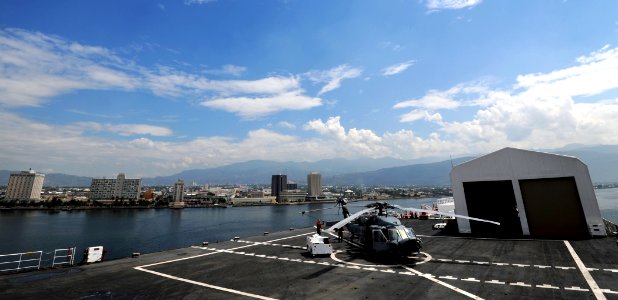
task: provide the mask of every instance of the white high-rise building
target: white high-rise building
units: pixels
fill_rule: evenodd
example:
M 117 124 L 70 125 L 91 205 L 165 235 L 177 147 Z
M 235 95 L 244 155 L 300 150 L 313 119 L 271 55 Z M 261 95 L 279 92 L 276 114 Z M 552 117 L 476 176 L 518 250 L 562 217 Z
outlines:
M 308 196 L 311 197 L 320 196 L 322 193 L 321 174 L 317 172 L 311 172 L 311 173 L 307 175 L 308 192 Z
M 90 193 L 90 200 L 110 200 L 114 199 L 131 200 L 139 200 L 141 189 L 141 179 L 126 179 L 124 173 L 119 173 L 116 179 L 92 179 Z
M 183 202 L 184 200 L 184 181 L 179 179 L 175 184 L 174 187 L 174 201 L 177 202 Z
M 45 175 L 37 173 L 32 170 L 27 171 L 15 172 L 10 174 L 6 195 L 6 200 L 40 200 Z

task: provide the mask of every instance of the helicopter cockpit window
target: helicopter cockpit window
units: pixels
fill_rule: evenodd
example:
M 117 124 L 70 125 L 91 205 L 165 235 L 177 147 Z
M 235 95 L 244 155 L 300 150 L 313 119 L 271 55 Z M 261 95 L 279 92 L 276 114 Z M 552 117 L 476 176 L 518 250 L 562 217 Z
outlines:
M 397 241 L 402 239 L 402 238 L 398 230 L 394 229 L 389 229 L 388 232 L 388 239 L 391 240 L 395 240 Z
M 381 231 L 374 231 L 373 234 L 374 242 L 386 242 L 386 239 L 384 235 Z

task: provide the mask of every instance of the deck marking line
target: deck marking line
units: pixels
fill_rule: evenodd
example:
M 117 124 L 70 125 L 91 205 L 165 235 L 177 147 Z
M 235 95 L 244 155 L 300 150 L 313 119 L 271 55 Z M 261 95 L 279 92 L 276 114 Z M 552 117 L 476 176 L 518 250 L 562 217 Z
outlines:
M 443 279 L 454 280 L 458 280 L 458 278 L 448 275 L 446 276 L 440 276 L 437 278 Z
M 543 284 L 541 285 L 536 285 L 535 287 L 541 288 L 552 289 L 561 289 L 558 287 L 547 284 Z
M 420 276 L 427 279 L 439 284 L 450 289 L 454 291 L 462 294 L 470 298 L 475 299 L 484 299 L 475 295 L 456 287 L 452 285 L 437 279 L 429 276 L 430 274 L 425 274 L 409 267 L 404 266 L 402 267 L 413 273 L 415 273 Z
M 464 281 L 475 282 L 479 282 L 481 281 L 477 279 L 472 277 L 468 277 L 470 278 L 463 278 L 460 280 Z
M 552 266 L 538 265 L 534 265 L 534 267 L 542 269 L 546 268 L 550 268 Z
M 201 282 L 191 280 L 170 275 L 142 268 L 143 267 L 135 267 L 135 269 L 163 277 L 179 281 L 201 286 L 222 291 L 226 292 L 240 295 L 260 299 L 266 299 L 268 300 L 275 299 L 277 298 L 272 298 L 255 294 L 240 291 L 222 287 L 208 284 Z
M 510 265 L 516 266 L 521 268 L 526 267 L 530 267 L 530 265 L 524 264 L 512 264 Z
M 618 272 L 618 269 L 602 269 L 605 271 L 614 272 Z
M 217 250 L 214 250 L 217 252 L 213 252 L 182 258 L 176 259 L 160 262 L 139 266 L 135 268 L 144 268 L 157 265 L 165 264 L 173 262 L 191 259 L 206 256 L 219 253 L 225 251 L 225 252 L 256 246 L 253 244 L 250 244 L 246 245 L 233 248 Z M 313 232 L 302 234 L 267 241 L 264 243 L 270 243 L 276 241 L 292 238 L 313 234 Z
M 518 282 L 514 283 L 510 283 L 510 285 L 517 286 L 528 287 L 532 287 L 532 285 L 521 282 Z
M 496 280 L 492 280 L 490 281 L 485 281 L 486 283 L 499 284 L 504 285 L 507 283 L 505 282 L 504 282 Z
M 617 291 L 613 291 L 609 289 L 602 289 L 601 291 L 604 293 L 617 294 L 618 294 L 618 293 Z
M 564 240 L 564 243 L 571 255 L 575 261 L 577 266 L 587 282 L 596 298 L 597 299 L 606 299 L 603 293 L 593 278 L 590 274 L 586 267 L 573 248 L 570 243 L 566 240 Z
M 589 290 L 590 289 L 585 289 L 578 287 L 574 286 L 572 287 L 565 287 L 565 290 L 580 291 L 588 292 Z

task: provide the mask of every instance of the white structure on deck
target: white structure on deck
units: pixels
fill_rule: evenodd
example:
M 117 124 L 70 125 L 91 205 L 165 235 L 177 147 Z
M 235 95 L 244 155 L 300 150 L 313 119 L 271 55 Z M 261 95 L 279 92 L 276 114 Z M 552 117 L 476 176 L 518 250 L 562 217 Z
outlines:
M 457 218 L 460 233 L 559 238 L 585 238 L 593 236 L 605 236 L 606 233 L 587 166 L 575 157 L 552 154 L 509 148 L 505 148 L 459 165 L 453 168 L 450 175 L 455 203 L 456 213 L 501 222 L 499 226 Z

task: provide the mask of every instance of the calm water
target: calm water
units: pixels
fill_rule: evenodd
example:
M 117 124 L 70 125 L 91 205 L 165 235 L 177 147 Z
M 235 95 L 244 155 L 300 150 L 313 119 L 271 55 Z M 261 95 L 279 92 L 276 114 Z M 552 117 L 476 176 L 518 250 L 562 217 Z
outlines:
M 302 215 L 298 212 L 310 209 L 333 207 L 334 203 L 297 205 L 218 208 L 189 208 L 181 210 L 159 209 L 77 210 L 69 212 L 64 211 L 53 213 L 45 211 L 0 211 L 0 254 L 42 250 L 47 252 L 57 248 L 78 247 L 78 254 L 87 246 L 104 246 L 108 251 L 107 258 L 116 258 L 129 256 L 133 252 L 148 253 L 197 245 L 205 241 L 213 242 L 232 239 L 233 236 L 246 237 L 261 234 L 265 231 L 272 232 L 315 225 L 317 217 L 323 220 L 339 220 L 343 217 L 334 209 Z M 418 207 L 425 203 L 432 203 L 435 199 L 395 200 L 388 202 L 408 207 Z M 368 202 L 356 202 L 348 205 L 351 212 L 361 210 L 354 205 L 362 206 Z
M 261 234 L 265 231 L 271 232 L 312 226 L 318 218 L 325 220 L 340 220 L 341 216 L 336 209 L 302 215 L 297 212 L 310 209 L 333 207 L 332 203 L 326 204 L 308 204 L 302 205 L 220 208 L 190 208 L 182 210 L 156 209 L 93 210 L 52 213 L 45 211 L 0 211 L 0 254 L 39 250 L 50 251 L 57 248 L 78 247 L 78 254 L 86 247 L 104 245 L 108 251 L 107 258 L 116 258 L 129 256 L 133 252 L 148 253 L 197 245 L 204 241 L 215 242 L 229 239 L 235 236 L 246 237 Z M 618 223 L 618 189 L 605 189 L 596 191 L 602 217 Z M 410 200 L 393 200 L 388 202 L 406 207 L 420 207 L 421 204 L 432 203 L 436 199 Z M 349 204 L 352 213 L 361 209 L 352 206 L 366 204 L 366 201 Z

